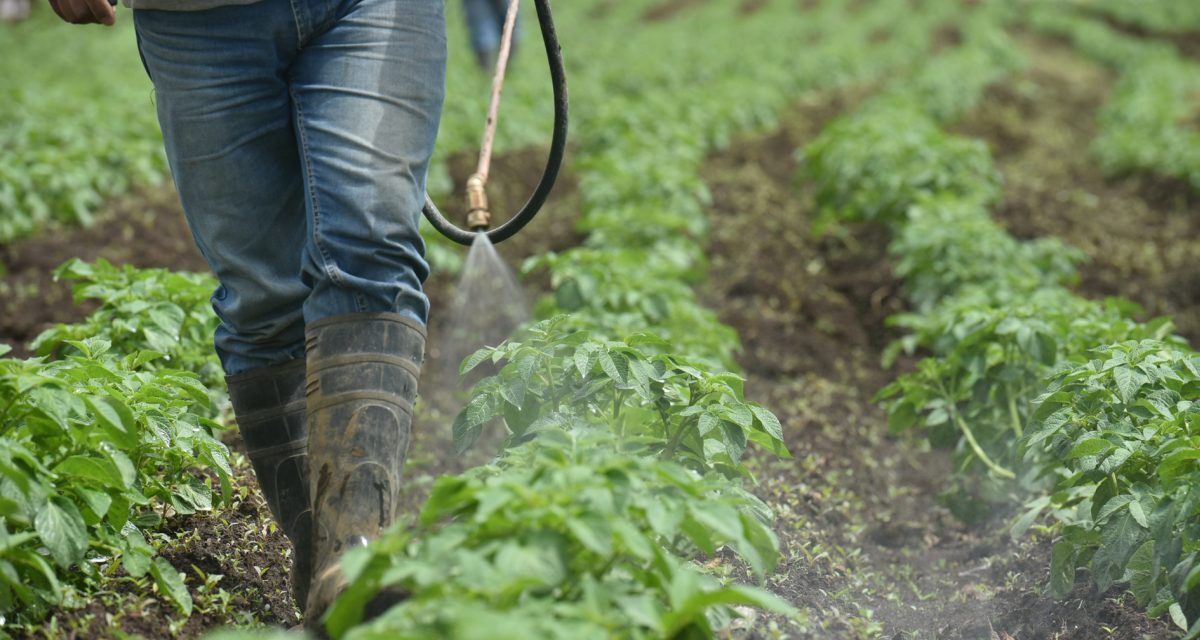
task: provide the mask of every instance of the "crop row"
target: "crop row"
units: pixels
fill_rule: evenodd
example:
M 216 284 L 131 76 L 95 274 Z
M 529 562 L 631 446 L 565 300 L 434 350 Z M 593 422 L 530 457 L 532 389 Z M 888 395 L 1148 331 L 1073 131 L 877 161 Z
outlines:
M 329 621 L 338 633 L 353 624 L 364 597 L 382 584 L 403 583 L 415 597 L 354 637 L 423 633 L 472 620 L 452 613 L 469 606 L 490 638 L 509 624 L 513 634 L 579 637 L 631 630 L 651 637 L 676 632 L 707 634 L 730 618 L 735 603 L 787 609 L 762 591 L 716 581 L 689 561 L 698 551 L 717 558 L 730 548 L 759 576 L 769 571 L 778 557 L 766 507 L 739 486 L 740 456 L 751 441 L 783 454 L 781 427 L 768 410 L 744 400 L 739 377 L 723 372 L 737 339 L 697 304 L 686 284 L 701 279 L 704 188 L 694 175 L 707 150 L 728 142 L 737 131 L 770 125 L 774 113 L 799 91 L 870 79 L 927 50 L 932 29 L 954 12 L 953 2 L 914 17 L 899 0 L 873 6 L 847 29 L 842 7 L 830 2 L 811 13 L 804 29 L 810 39 L 839 30 L 845 37 L 822 43 L 798 62 L 788 46 L 795 33 L 794 5 L 778 2 L 739 24 L 739 34 L 776 44 L 751 64 L 731 54 L 740 44 L 725 36 L 737 3 L 713 3 L 686 25 L 665 25 L 630 39 L 600 38 L 596 54 L 616 62 L 579 75 L 584 102 L 580 162 L 589 241 L 574 252 L 533 261 L 550 268 L 557 292 L 546 313 L 571 313 L 536 326 L 521 339 L 480 355 L 505 366 L 478 387 L 455 429 L 464 446 L 487 420 L 500 416 L 512 435 L 509 449 L 494 464 L 440 482 L 417 522 L 349 561 L 357 583 Z M 6 430 L 1 485 L 7 527 L 0 556 L 1 606 L 33 621 L 50 603 L 71 602 L 122 570 L 134 577 L 148 575 L 186 614 L 191 604 L 181 576 L 154 555 L 145 533 L 167 515 L 211 508 L 229 495 L 229 470 L 224 447 L 213 437 L 220 376 L 208 344 L 214 322 L 206 302 L 212 283 L 208 278 L 71 263 L 61 274 L 79 280 L 77 294 L 104 302 L 100 310 L 82 325 L 57 327 L 37 341 L 43 359 L 3 361 Z M 681 65 L 630 76 L 648 50 L 679 59 Z M 625 6 L 612 20 L 635 20 L 639 14 Z M 892 37 L 867 47 L 886 28 Z
M 128 190 L 132 184 L 153 184 L 166 176 L 166 163 L 150 88 L 135 47 L 131 25 L 111 30 L 98 28 L 79 40 L 66 34 L 81 27 L 68 25 L 41 11 L 26 23 L 5 27 L 0 50 L 0 148 L 0 244 L 34 232 L 51 223 L 88 224 L 104 199 Z
M 1166 42 L 1145 40 L 1120 33 L 1102 22 L 1059 7 L 1040 6 L 1028 16 L 1031 24 L 1039 30 L 1065 37 L 1084 54 L 1116 70 L 1120 76 L 1111 96 L 1098 115 L 1098 135 L 1091 148 L 1109 173 L 1145 171 L 1188 181 L 1195 190 L 1200 190 L 1200 131 L 1185 124 L 1197 114 L 1195 96 L 1200 90 L 1200 64 L 1182 57 L 1174 46 Z
M 1200 5 L 1190 0 L 1153 0 L 1148 2 L 1132 3 L 1121 0 L 1099 0 L 1086 5 L 1091 11 L 1108 17 L 1119 23 L 1136 27 L 1158 33 L 1182 33 L 1200 30 Z
M 738 3 L 721 1 L 689 14 L 687 22 L 639 28 L 622 41 L 598 40 L 590 58 L 610 62 L 572 91 L 583 112 L 577 119 L 577 160 L 588 240 L 578 249 L 530 260 L 527 269 L 548 268 L 556 292 L 539 311 L 551 317 L 500 347 L 485 349 L 464 362 L 464 371 L 487 361 L 500 371 L 476 385 L 454 428 L 458 446 L 467 447 L 487 423 L 499 417 L 510 436 L 498 460 L 459 476 L 440 478 L 418 519 L 346 561 L 355 583 L 331 613 L 327 626 L 334 637 L 708 637 L 730 619 L 733 603 L 788 610 L 765 592 L 711 578 L 692 560 L 699 552 L 713 560 L 708 566 L 731 572 L 731 552 L 761 578 L 779 557 L 767 507 L 739 486 L 746 473 L 739 459 L 751 443 L 783 455 L 782 426 L 767 409 L 744 400 L 741 378 L 722 371 L 736 345 L 735 336 L 697 303 L 689 284 L 702 279 L 705 189 L 695 176 L 704 156 L 742 130 L 769 126 L 778 110 L 805 89 L 868 79 L 929 48 L 930 34 L 953 7 L 914 18 L 904 2 L 881 3 L 848 29 L 842 6 L 826 5 L 800 23 L 801 36 L 840 31 L 839 39 L 816 43 L 799 62 L 789 48 L 798 26 L 792 3 L 776 3 L 730 28 Z M 411 598 L 371 623 L 356 626 L 364 603 L 384 586 L 402 587 Z M 733 55 L 742 37 L 764 43 L 752 65 Z M 872 51 L 866 42 L 885 26 L 895 26 L 891 42 Z M 637 64 L 650 51 L 674 61 L 660 68 Z
M 0 359 L 0 560 L 0 616 L 18 624 L 37 622 L 51 605 L 79 601 L 122 568 L 134 580 L 149 574 L 159 590 L 187 613 L 191 598 L 178 573 L 164 560 L 156 558 L 148 535 L 171 513 L 186 514 L 209 509 L 229 497 L 231 472 L 226 448 L 215 436 L 220 384 L 220 370 L 208 344 L 216 323 L 208 302 L 214 283 L 207 277 L 154 270 L 119 269 L 103 262 L 90 265 L 75 261 L 60 268 L 59 275 L 76 281 L 76 298 L 96 300 L 101 306 L 83 324 L 58 326 L 41 335 L 35 345 L 46 358 Z M 210 469 L 208 476 L 191 473 L 195 469 Z
M 1200 565 L 1196 557 L 1200 527 L 1196 427 L 1200 425 L 1200 360 L 1163 319 L 1147 323 L 1134 322 L 1135 305 L 1117 300 L 1091 302 L 1068 291 L 1080 254 L 1053 239 L 1017 241 L 988 217 L 1000 194 L 999 178 L 983 143 L 946 134 L 941 126 L 964 111 L 942 109 L 947 103 L 967 106 L 977 101 L 987 83 L 1016 68 L 1019 57 L 1000 29 L 1006 18 L 998 9 L 994 26 L 982 21 L 967 37 L 963 48 L 933 61 L 924 71 L 830 127 L 803 153 L 806 176 L 817 184 L 821 202 L 837 221 L 880 220 L 893 230 L 891 249 L 914 309 L 892 320 L 913 332 L 892 348 L 931 352 L 916 367 L 881 392 L 893 432 L 921 427 L 934 445 L 953 448 L 960 464 L 949 496 L 959 515 L 972 516 L 988 506 L 970 496 L 1029 500 L 1012 533 L 1019 536 L 1047 511 L 1057 521 L 1051 571 L 1052 591 L 1061 596 L 1073 587 L 1078 568 L 1087 568 L 1100 589 L 1125 580 L 1153 616 L 1166 612 L 1193 637 L 1200 628 Z M 972 87 L 938 80 L 943 78 L 981 77 Z

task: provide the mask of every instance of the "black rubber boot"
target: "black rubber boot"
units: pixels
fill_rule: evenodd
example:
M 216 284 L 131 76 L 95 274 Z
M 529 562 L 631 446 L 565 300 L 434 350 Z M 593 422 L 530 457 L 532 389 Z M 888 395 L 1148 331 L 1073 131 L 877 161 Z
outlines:
M 365 313 L 330 317 L 307 326 L 307 347 L 310 485 L 313 497 L 315 530 L 314 576 L 306 610 L 306 625 L 317 630 L 325 610 L 347 585 L 340 567 L 341 556 L 348 548 L 367 544 L 395 520 L 401 475 L 407 452 L 426 333 L 420 323 L 394 313 Z M 385 603 L 379 601 L 369 608 L 376 609 Z
M 306 379 L 304 358 L 226 378 L 230 397 L 247 453 L 271 512 L 294 547 L 292 572 L 290 576 L 292 593 L 298 608 L 303 611 L 306 605 L 312 576 L 313 525 L 308 473 L 305 387 Z

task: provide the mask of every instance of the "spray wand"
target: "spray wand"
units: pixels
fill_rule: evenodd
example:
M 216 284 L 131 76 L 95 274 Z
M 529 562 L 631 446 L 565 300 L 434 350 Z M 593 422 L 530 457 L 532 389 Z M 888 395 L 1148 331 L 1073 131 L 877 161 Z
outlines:
M 565 154 L 568 125 L 568 104 L 564 65 L 548 0 L 534 0 L 548 61 L 552 85 L 555 115 L 550 151 L 543 174 L 535 190 L 521 210 L 498 228 L 489 230 L 491 214 L 486 196 L 486 185 L 494 140 L 500 100 L 520 0 L 511 0 L 506 18 L 501 46 L 498 57 L 486 127 L 477 170 L 467 181 L 468 202 L 467 231 L 456 226 L 445 218 L 428 195 L 422 211 L 434 228 L 453 241 L 465 245 L 471 245 L 477 235 L 484 234 L 495 245 L 520 231 L 541 209 L 554 185 Z

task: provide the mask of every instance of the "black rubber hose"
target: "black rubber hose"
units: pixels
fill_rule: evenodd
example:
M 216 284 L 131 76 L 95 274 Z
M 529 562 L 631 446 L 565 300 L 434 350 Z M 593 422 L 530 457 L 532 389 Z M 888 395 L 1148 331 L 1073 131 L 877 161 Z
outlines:
M 555 183 L 565 155 L 568 127 L 568 102 L 565 72 L 562 56 L 548 0 L 535 0 L 536 9 L 546 51 L 552 83 L 554 106 L 554 125 L 550 151 L 545 169 L 538 185 L 522 209 L 499 227 L 486 232 L 463 230 L 446 219 L 427 195 L 423 213 L 435 229 L 453 241 L 470 246 L 478 234 L 485 233 L 493 244 L 499 243 L 520 231 L 539 211 L 548 197 Z

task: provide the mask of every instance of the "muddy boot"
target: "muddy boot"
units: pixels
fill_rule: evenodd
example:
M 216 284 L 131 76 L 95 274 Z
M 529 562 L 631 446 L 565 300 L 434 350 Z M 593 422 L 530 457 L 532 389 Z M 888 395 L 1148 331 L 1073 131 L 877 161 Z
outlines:
M 365 545 L 395 520 L 401 474 L 407 451 L 425 339 L 425 329 L 415 321 L 394 313 L 364 313 L 331 317 L 312 323 L 306 328 L 307 342 L 310 487 L 313 496 L 315 531 L 315 572 L 306 610 L 306 625 L 317 630 L 325 610 L 347 586 L 340 565 L 341 556 L 350 547 Z M 389 602 L 374 601 L 367 612 L 385 609 Z M 401 600 L 402 594 L 383 594 L 383 599 Z
M 305 382 L 305 360 L 301 359 L 228 377 L 227 384 L 240 431 L 260 486 L 272 514 L 294 546 L 292 570 L 290 577 L 293 598 L 302 612 L 306 604 L 312 575 L 312 544 L 313 526 L 308 474 L 307 453 Z

